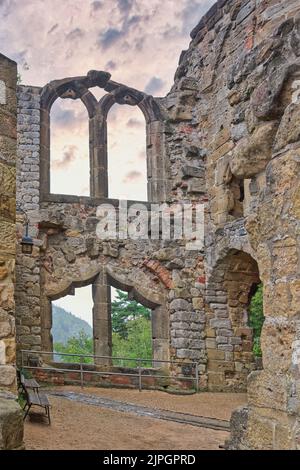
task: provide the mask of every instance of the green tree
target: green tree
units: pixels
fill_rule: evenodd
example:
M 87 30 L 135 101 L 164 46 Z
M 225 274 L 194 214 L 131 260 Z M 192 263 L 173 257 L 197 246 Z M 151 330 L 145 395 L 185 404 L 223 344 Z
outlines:
M 118 333 L 122 338 L 127 338 L 128 334 L 128 330 L 127 326 L 129 321 L 139 318 L 145 318 L 150 321 L 150 311 L 146 308 L 137 302 L 133 300 L 128 300 L 128 294 L 117 289 L 117 298 L 111 303 L 112 309 L 112 329 L 114 333 Z
M 93 341 L 92 337 L 88 336 L 82 329 L 78 334 L 69 338 L 66 344 L 58 343 L 54 343 L 54 349 L 55 353 L 75 354 L 79 356 L 60 356 L 60 359 L 64 362 L 76 363 L 81 361 L 80 356 L 89 355 L 93 355 Z M 92 358 L 83 357 L 82 360 L 83 363 L 91 363 L 93 362 Z
M 127 338 L 122 337 L 119 333 L 113 332 L 112 338 L 113 344 L 113 356 L 118 357 L 150 359 L 152 359 L 152 342 L 151 321 L 143 316 L 139 318 L 136 318 L 127 322 Z M 125 361 L 121 364 L 128 367 L 136 367 L 137 365 L 136 361 Z M 141 365 L 145 367 L 151 366 L 151 362 L 146 362 Z M 116 359 L 115 364 L 120 363 Z
M 249 312 L 249 325 L 253 330 L 253 351 L 254 355 L 258 357 L 262 356 L 262 353 L 260 343 L 261 332 L 264 321 L 263 306 L 263 286 L 261 283 L 258 287 L 256 292 L 253 296 L 250 303 Z
M 129 300 L 127 293 L 117 290 L 117 297 L 112 303 L 112 328 L 113 356 L 120 357 L 150 359 L 152 358 L 152 342 L 151 319 L 150 310 L 135 301 Z M 58 342 L 54 344 L 54 351 L 59 355 L 59 353 L 76 354 L 76 356 L 60 356 L 60 359 L 64 362 L 80 362 L 80 356 L 93 355 L 93 341 L 92 337 L 82 330 L 78 334 L 71 336 L 65 344 Z M 136 367 L 136 361 L 123 361 L 124 366 Z M 91 363 L 93 358 L 83 358 L 83 363 Z M 150 366 L 152 363 L 144 363 L 143 366 Z M 120 364 L 117 359 L 114 364 Z

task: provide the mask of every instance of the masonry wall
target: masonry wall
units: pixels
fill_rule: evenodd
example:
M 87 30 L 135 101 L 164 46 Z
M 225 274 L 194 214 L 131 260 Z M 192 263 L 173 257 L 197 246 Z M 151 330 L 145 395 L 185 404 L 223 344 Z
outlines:
M 51 84 L 42 90 L 20 86 L 18 96 L 18 157 L 17 194 L 18 202 L 28 215 L 30 223 L 30 233 L 34 239 L 35 246 L 33 256 L 27 256 L 17 253 L 17 328 L 19 349 L 52 350 L 52 330 L 51 301 L 73 292 L 75 288 L 90 284 L 94 285 L 94 336 L 95 352 L 99 355 L 111 355 L 110 335 L 105 333 L 110 314 L 106 304 L 106 286 L 111 285 L 128 291 L 132 296 L 152 309 L 153 359 L 166 359 L 175 358 L 185 361 L 198 361 L 202 387 L 206 387 L 206 361 L 204 333 L 206 319 L 203 308 L 204 273 L 203 253 L 185 250 L 186 241 L 167 242 L 158 240 L 116 240 L 100 241 L 96 235 L 96 227 L 99 220 L 96 214 L 98 204 L 105 202 L 118 206 L 118 201 L 93 197 L 79 198 L 75 196 L 49 195 L 43 193 L 43 199 L 39 202 L 38 195 L 39 188 L 44 187 L 45 181 L 39 163 L 38 128 L 42 129 L 45 136 L 49 136 L 49 129 L 38 119 L 43 116 L 43 112 L 39 113 L 39 96 L 51 88 Z M 161 175 L 158 165 L 168 168 L 169 162 L 157 163 L 163 154 L 156 154 L 169 133 L 166 121 L 147 126 L 148 149 L 150 153 L 149 165 L 152 169 L 148 176 L 150 180 L 157 171 Z M 169 171 L 164 182 L 158 182 L 161 194 L 163 186 L 168 189 L 171 178 Z M 99 282 L 100 274 L 103 279 Z
M 24 228 L 24 212 L 29 219 L 29 235 L 35 239 L 35 244 L 32 255 L 23 255 L 20 244 L 18 242 L 16 265 L 16 325 L 18 350 L 31 348 L 39 350 L 41 346 L 40 290 L 40 267 L 38 233 L 39 211 L 40 175 L 40 89 L 35 87 L 18 86 L 17 94 L 18 106 L 17 122 L 18 138 L 17 161 L 17 204 L 19 209 L 17 221 L 18 233 L 18 241 L 22 239 Z
M 16 186 L 15 182 L 16 148 L 16 96 L 15 92 L 16 82 L 16 64 L 1 56 L 0 79 L 0 117 L 1 121 L 0 134 L 0 188 L 1 188 L 0 199 L 0 295 L 0 387 L 14 391 L 16 376 L 14 365 L 15 365 L 15 313 L 14 290 L 15 266 L 16 241 L 15 228 L 15 191 Z
M 15 212 L 16 186 L 16 93 L 17 67 L 15 63 L 0 54 L 0 449 L 13 449 L 22 446 L 23 429 L 22 412 L 15 401 L 16 389 L 16 350 L 15 327 L 15 304 L 14 297 L 15 275 L 16 237 Z
M 298 1 L 260 0 L 219 0 L 192 31 L 192 41 L 188 50 L 182 52 L 174 86 L 165 101 L 174 122 L 175 135 L 170 138 L 170 144 L 179 157 L 172 171 L 180 177 L 182 166 L 193 159 L 196 166 L 205 166 L 205 184 L 202 189 L 207 195 L 207 210 L 205 264 L 206 288 L 205 307 L 207 322 L 208 384 L 218 388 L 233 382 L 238 386 L 239 372 L 246 378 L 251 368 L 251 353 L 248 348 L 251 334 L 247 325 L 247 297 L 251 291 L 250 285 L 262 281 L 264 286 L 264 309 L 265 321 L 262 334 L 263 370 L 252 372 L 248 379 L 249 407 L 236 412 L 232 419 L 232 438 L 227 447 L 246 449 L 299 449 L 299 209 L 299 60 L 300 52 L 299 20 L 300 6 Z M 173 198 L 182 197 L 189 188 L 183 181 L 173 188 Z

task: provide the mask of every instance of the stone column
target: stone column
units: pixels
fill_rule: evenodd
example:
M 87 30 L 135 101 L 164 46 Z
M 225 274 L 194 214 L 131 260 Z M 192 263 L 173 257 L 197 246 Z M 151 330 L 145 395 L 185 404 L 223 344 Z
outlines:
M 165 146 L 165 131 L 164 124 L 160 121 L 153 121 L 146 124 L 147 147 L 147 167 L 148 189 L 148 200 L 152 202 L 160 202 L 168 200 L 169 190 L 166 166 L 167 162 Z
M 16 93 L 17 67 L 15 63 L 0 54 L 0 449 L 16 449 L 22 447 L 23 433 L 23 423 L 21 409 L 14 399 L 17 391 L 16 382 L 15 357 L 16 350 L 15 331 L 15 304 L 14 300 L 15 278 L 16 234 L 15 215 L 16 187 Z
M 166 306 L 160 306 L 152 310 L 152 337 L 153 359 L 153 365 L 155 368 L 155 361 L 160 360 L 169 360 L 169 331 L 168 316 L 166 313 Z M 159 367 L 162 365 L 158 362 L 157 365 Z
M 52 329 L 52 304 L 49 298 L 42 294 L 41 297 L 41 340 L 42 350 L 48 352 L 53 351 L 53 339 L 51 331 Z M 52 356 L 46 356 L 48 360 L 52 360 Z
M 90 143 L 90 193 L 91 197 L 100 198 L 108 197 L 108 172 L 107 149 L 107 125 L 106 120 L 100 112 L 91 117 L 89 121 Z
M 111 356 L 112 352 L 112 338 L 111 315 L 111 296 L 110 287 L 107 283 L 107 278 L 104 267 L 94 282 L 92 288 L 93 299 L 94 303 L 93 310 L 93 328 L 94 350 L 94 354 L 97 356 Z M 96 364 L 110 364 L 109 360 L 99 358 L 94 360 Z

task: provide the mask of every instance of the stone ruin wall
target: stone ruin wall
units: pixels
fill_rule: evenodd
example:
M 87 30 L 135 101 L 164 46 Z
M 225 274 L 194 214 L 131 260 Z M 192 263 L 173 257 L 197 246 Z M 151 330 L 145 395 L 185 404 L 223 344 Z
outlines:
M 19 146 L 18 199 L 32 220 L 31 233 L 37 239 L 34 257 L 18 256 L 17 281 L 18 302 L 17 323 L 19 348 L 51 349 L 51 319 L 50 300 L 71 292 L 75 287 L 97 282 L 100 295 L 94 319 L 100 329 L 107 332 L 102 339 L 95 333 L 95 344 L 99 355 L 110 352 L 109 325 L 109 309 L 100 298 L 107 295 L 106 284 L 121 286 L 146 301 L 157 298 L 152 307 L 164 312 L 164 321 L 157 322 L 158 333 L 164 340 L 160 358 L 174 358 L 200 361 L 200 387 L 216 391 L 229 390 L 245 390 L 247 376 L 255 367 L 252 351 L 252 332 L 248 325 L 247 309 L 252 288 L 262 280 L 265 261 L 255 243 L 250 240 L 245 223 L 254 213 L 266 190 L 266 164 L 271 158 L 269 145 L 279 124 L 268 117 L 264 128 L 262 117 L 256 117 L 253 103 L 256 85 L 268 77 L 276 59 L 276 47 L 285 47 L 269 38 L 279 25 L 295 13 L 296 2 L 245 2 L 229 1 L 216 4 L 194 30 L 189 51 L 183 51 L 172 89 L 166 98 L 153 99 L 160 111 L 160 121 L 156 117 L 147 130 L 148 176 L 151 185 L 152 171 L 159 173 L 163 160 L 164 177 L 149 190 L 151 201 L 206 203 L 206 253 L 187 252 L 183 243 L 115 241 L 100 243 L 95 239 L 96 208 L 106 195 L 97 183 L 97 171 L 92 171 L 92 198 L 49 195 L 49 110 L 46 99 L 80 97 L 89 110 L 91 135 L 96 136 L 94 127 L 99 121 L 99 117 L 88 108 L 94 105 L 92 97 L 79 88 L 91 78 L 66 79 L 44 88 L 19 87 Z M 126 90 L 134 101 L 140 96 L 138 91 L 121 87 L 115 95 L 114 84 L 110 79 L 107 86 L 109 107 L 113 96 L 122 101 Z M 290 37 L 283 26 L 283 41 L 287 42 Z M 96 140 L 93 150 L 97 153 L 102 143 Z M 42 122 L 38 123 L 40 107 Z M 142 284 L 145 292 L 138 292 Z M 56 88 L 56 97 L 50 94 Z M 40 128 L 42 143 L 39 147 Z M 41 94 L 45 104 L 39 102 Z
M 17 64 L 0 54 L 0 449 L 20 448 L 22 444 L 23 430 L 23 423 L 21 410 L 15 401 L 16 395 L 16 373 L 15 366 L 16 358 L 15 313 L 14 288 L 15 278 L 16 236 L 15 213 L 16 185 L 16 150 L 17 146 L 16 137 L 16 96 Z
M 98 331 L 108 331 L 109 311 L 106 300 L 108 283 L 126 289 L 132 296 L 149 304 L 157 318 L 158 337 L 162 342 L 157 350 L 164 357 L 199 361 L 201 388 L 218 391 L 248 390 L 248 407 L 234 412 L 232 419 L 232 434 L 227 448 L 278 449 L 299 449 L 299 340 L 299 168 L 300 8 L 298 0 L 281 1 L 277 0 L 219 0 L 192 31 L 192 41 L 188 50 L 182 52 L 173 87 L 166 97 L 150 101 L 160 109 L 161 119 L 147 128 L 148 178 L 160 173 L 163 159 L 164 177 L 151 186 L 150 196 L 153 201 L 205 202 L 206 206 L 206 244 L 204 252 L 188 252 L 184 243 L 114 241 L 100 242 L 95 239 L 96 208 L 106 195 L 97 193 L 97 164 L 91 160 L 93 198 L 77 198 L 49 195 L 48 164 L 49 137 L 48 116 L 42 100 L 48 88 L 18 87 L 18 154 L 17 199 L 30 218 L 30 231 L 35 240 L 33 257 L 17 255 L 17 310 L 16 315 L 18 348 L 51 349 L 51 319 L 50 300 L 72 292 L 74 287 L 94 283 L 94 321 Z M 264 285 L 264 314 L 266 318 L 262 334 L 263 368 L 248 375 L 255 367 L 252 352 L 252 332 L 248 325 L 247 311 L 250 295 L 261 280 Z M 123 88 L 114 96 L 115 82 L 109 81 L 109 94 L 122 101 L 127 93 L 132 100 L 141 99 L 136 90 Z M 91 101 L 73 79 L 71 89 L 60 91 Z M 95 343 L 98 352 L 109 351 L 109 334 L 105 334 L 103 342 L 96 334 Z M 90 128 L 93 136 L 95 122 L 99 124 L 99 116 L 90 114 Z M 94 150 L 101 152 L 101 145 L 96 144 Z M 90 75 L 82 79 L 86 86 Z
M 192 32 L 192 41 L 188 51 L 183 52 L 172 91 L 176 96 L 174 105 L 169 107 L 190 125 L 189 140 L 204 156 L 208 204 L 205 261 L 206 283 L 206 313 L 208 321 L 217 331 L 207 330 L 207 346 L 211 334 L 218 344 L 218 329 L 225 316 L 235 332 L 227 341 L 224 337 L 216 349 L 226 352 L 224 369 L 210 371 L 210 355 L 216 353 L 208 350 L 208 375 L 220 383 L 232 366 L 232 344 L 234 367 L 237 367 L 236 359 L 243 353 L 246 366 L 249 334 L 244 330 L 240 336 L 242 351 L 236 350 L 237 331 L 234 327 L 244 308 L 251 283 L 260 279 L 264 286 L 264 310 L 265 320 L 262 335 L 263 370 L 252 372 L 247 380 L 248 407 L 234 413 L 232 419 L 232 436 L 227 448 L 258 449 L 299 449 L 299 325 L 300 286 L 299 275 L 299 169 L 300 6 L 298 1 L 218 1 Z M 197 88 L 194 94 L 183 89 L 186 82 Z M 226 301 L 219 300 L 220 308 L 210 301 L 210 295 Z
M 167 359 L 171 357 L 201 361 L 205 373 L 205 361 L 203 331 L 205 327 L 205 316 L 196 302 L 200 300 L 200 290 L 194 289 L 194 301 L 191 297 L 190 284 L 194 285 L 195 274 L 203 277 L 203 255 L 195 258 L 195 252 L 185 252 L 185 243 L 153 241 L 110 240 L 102 242 L 97 239 L 95 231 L 98 220 L 96 216 L 97 207 L 102 201 L 117 205 L 118 201 L 95 197 L 83 198 L 68 196 L 45 194 L 45 185 L 39 164 L 41 149 L 39 142 L 39 132 L 43 125 L 39 123 L 40 97 L 48 90 L 20 86 L 18 96 L 18 133 L 19 137 L 18 154 L 18 203 L 30 217 L 30 233 L 35 239 L 34 255 L 29 257 L 19 253 L 17 263 L 17 295 L 18 299 L 17 320 L 18 344 L 19 349 L 52 350 L 50 330 L 52 326 L 51 301 L 73 292 L 76 287 L 92 284 L 94 296 L 94 338 L 95 352 L 99 355 L 111 355 L 111 344 L 109 326 L 110 315 L 107 288 L 108 284 L 126 290 L 135 298 L 152 310 L 153 341 L 154 359 Z M 165 135 L 163 130 L 158 137 L 148 128 L 148 162 L 154 166 L 153 152 L 159 151 L 156 167 L 152 168 L 151 177 L 157 169 L 161 173 L 162 150 L 161 142 Z M 152 201 L 169 200 L 155 189 L 160 185 L 152 181 L 150 191 Z M 170 186 L 167 178 L 159 184 L 165 188 Z M 179 275 L 183 269 L 186 280 L 179 282 Z M 152 128 L 159 125 L 151 123 Z M 170 335 L 172 339 L 170 348 Z

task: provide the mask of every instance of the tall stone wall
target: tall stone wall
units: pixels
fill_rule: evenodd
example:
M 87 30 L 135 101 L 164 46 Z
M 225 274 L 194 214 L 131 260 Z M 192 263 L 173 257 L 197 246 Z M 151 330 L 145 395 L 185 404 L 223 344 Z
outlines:
M 17 119 L 18 140 L 17 159 L 17 176 L 18 240 L 22 239 L 24 228 L 24 212 L 29 222 L 29 235 L 36 241 L 31 255 L 22 254 L 20 243 L 18 245 L 16 264 L 16 325 L 18 350 L 31 348 L 39 350 L 41 346 L 40 290 L 40 267 L 38 233 L 39 211 L 40 177 L 40 89 L 35 87 L 28 87 L 20 85 L 17 91 L 17 104 L 18 108 Z
M 15 213 L 16 187 L 16 111 L 16 93 L 17 67 L 15 63 L 0 54 L 0 449 L 8 449 L 19 448 L 22 444 L 23 426 L 21 410 L 15 401 L 16 387 L 16 370 L 15 307 L 14 295 L 15 279 L 16 236 Z
M 125 290 L 152 310 L 153 358 L 157 360 L 175 358 L 186 361 L 200 361 L 201 385 L 206 388 L 206 360 L 204 335 L 205 319 L 203 302 L 204 276 L 203 254 L 186 250 L 186 241 L 136 240 L 97 240 L 96 233 L 98 204 L 105 202 L 118 206 L 118 201 L 88 197 L 67 196 L 48 194 L 45 188 L 49 186 L 49 161 L 39 165 L 39 160 L 49 159 L 51 120 L 51 110 L 46 110 L 45 97 L 51 96 L 52 88 L 67 84 L 69 88 L 78 82 L 85 83 L 87 79 L 78 76 L 78 79 L 67 79 L 48 85 L 41 90 L 20 86 L 18 96 L 18 159 L 17 192 L 18 204 L 27 213 L 30 223 L 30 233 L 34 239 L 35 246 L 33 256 L 25 256 L 18 252 L 17 259 L 17 318 L 18 348 L 51 351 L 53 347 L 51 333 L 52 324 L 51 301 L 74 292 L 74 288 L 89 284 L 94 285 L 94 338 L 95 354 L 102 355 L 111 355 L 111 338 L 107 326 L 110 314 L 106 294 L 107 286 L 114 286 Z M 170 201 L 170 196 L 163 196 L 170 186 L 170 170 L 164 180 L 158 181 L 169 165 L 169 160 L 160 149 L 169 131 L 166 120 L 159 122 L 156 117 L 165 112 L 160 102 L 146 96 L 140 106 L 147 108 L 148 177 L 153 200 Z M 96 107 L 89 91 L 84 94 L 93 103 L 91 114 Z M 70 91 L 63 88 L 60 92 L 69 97 Z M 110 103 L 114 95 L 109 94 L 104 98 Z M 135 96 L 140 96 L 139 92 L 128 89 Z M 151 118 L 152 109 L 156 109 L 154 118 Z M 39 186 L 42 199 L 38 198 Z M 38 133 L 41 128 L 40 143 Z M 95 144 L 92 137 L 92 150 Z M 98 120 L 100 127 L 103 121 Z M 95 77 L 102 73 L 96 72 Z
M 1 124 L 0 133 L 1 145 L 0 176 L 1 180 L 0 219 L 0 310 L 1 315 L 0 330 L 0 387 L 14 391 L 16 376 L 14 365 L 15 365 L 15 313 L 14 290 L 15 266 L 16 241 L 15 228 L 15 197 L 16 186 L 15 182 L 16 148 L 16 97 L 15 93 L 16 81 L 16 64 L 1 56 L 0 81 L 0 112 Z
M 299 449 L 299 189 L 299 134 L 300 6 L 298 0 L 285 2 L 277 0 L 253 1 L 221 0 L 214 5 L 192 32 L 192 41 L 188 50 L 182 53 L 173 88 L 166 101 L 174 121 L 175 137 L 171 137 L 171 145 L 177 150 L 179 162 L 173 171 L 180 177 L 181 168 L 191 159 L 200 159 L 200 167 L 205 166 L 205 189 L 208 201 L 207 210 L 205 262 L 206 282 L 206 315 L 209 326 L 206 342 L 208 350 L 208 383 L 221 386 L 236 379 L 243 362 L 248 370 L 251 363 L 249 345 L 251 334 L 246 322 L 247 302 L 252 286 L 261 280 L 264 286 L 264 309 L 265 321 L 262 334 L 263 370 L 250 373 L 248 381 L 248 393 L 249 407 L 234 413 L 232 421 L 232 437 L 228 448 L 273 449 Z M 174 197 L 181 197 L 190 187 L 183 182 L 173 189 Z

